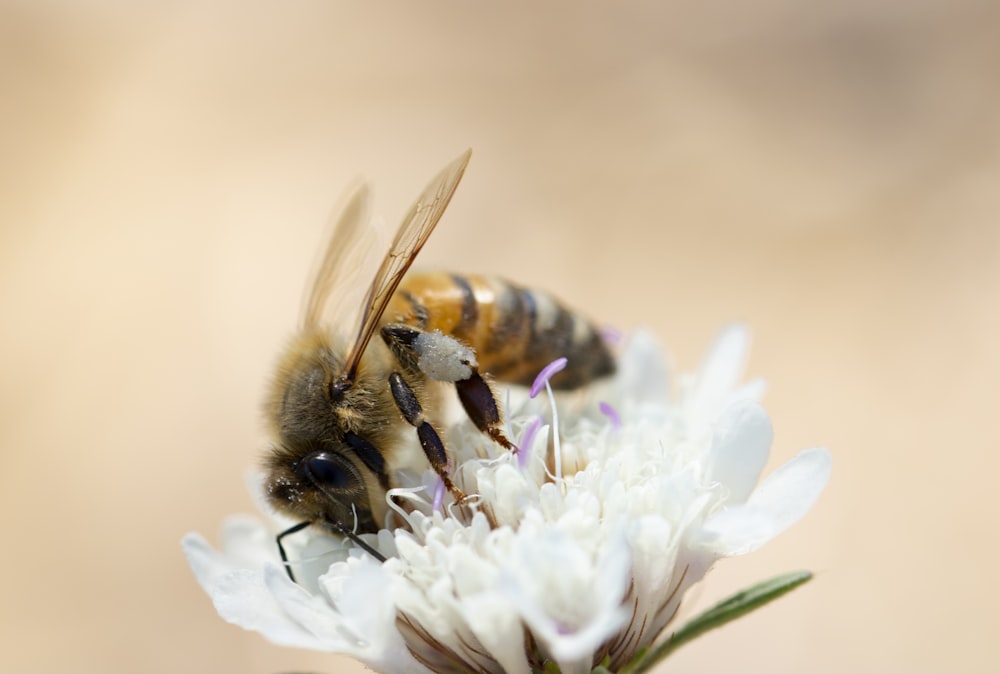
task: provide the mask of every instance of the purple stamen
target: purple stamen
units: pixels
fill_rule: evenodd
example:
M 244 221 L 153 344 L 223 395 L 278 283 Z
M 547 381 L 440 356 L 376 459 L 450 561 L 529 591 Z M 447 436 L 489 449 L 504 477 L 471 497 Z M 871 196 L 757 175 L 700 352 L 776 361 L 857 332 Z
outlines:
M 616 431 L 620 430 L 621 426 L 621 420 L 619 415 L 615 409 L 609 404 L 603 401 L 599 403 L 599 408 L 602 413 L 609 418 L 612 428 Z
M 565 368 L 567 364 L 567 358 L 561 357 L 546 365 L 539 373 L 535 379 L 529 391 L 529 396 L 532 398 L 536 397 L 541 390 L 546 386 L 551 377 Z
M 518 467 L 523 469 L 526 465 L 531 448 L 536 435 L 542 424 L 542 417 L 536 416 L 530 423 L 525 430 L 518 444 L 519 451 L 517 455 Z
M 603 326 L 599 328 L 599 333 L 606 344 L 610 346 L 617 346 L 623 341 L 623 332 L 615 327 L 609 326 Z
M 432 505 L 433 511 L 436 513 L 440 513 L 442 509 L 443 501 L 446 490 L 442 479 L 438 477 L 434 490 Z

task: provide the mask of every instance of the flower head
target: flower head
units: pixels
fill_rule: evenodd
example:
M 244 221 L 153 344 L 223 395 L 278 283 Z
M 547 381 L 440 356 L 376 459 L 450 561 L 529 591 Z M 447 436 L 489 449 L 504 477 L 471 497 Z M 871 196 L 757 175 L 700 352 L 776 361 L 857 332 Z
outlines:
M 651 644 L 675 616 L 685 593 L 719 558 L 751 552 L 798 520 L 811 507 L 828 480 L 831 458 L 822 448 L 804 451 L 760 481 L 773 439 L 769 419 L 756 400 L 764 389 L 760 381 L 738 386 L 747 344 L 746 330 L 735 326 L 721 334 L 697 376 L 681 378 L 672 394 L 661 352 L 649 336 L 638 332 L 625 344 L 617 376 L 587 392 L 559 400 L 512 390 L 507 417 L 520 444 L 516 455 L 495 445 L 466 421 L 455 424 L 447 435 L 456 485 L 472 498 L 458 506 L 436 486 L 437 474 L 403 475 L 389 498 L 397 526 L 363 538 L 386 559 L 383 563 L 351 543 L 309 531 L 298 535 L 293 555 L 298 585 L 279 566 L 271 528 L 243 517 L 228 522 L 219 553 L 194 533 L 183 544 L 196 575 L 224 619 L 261 632 L 276 643 L 350 654 L 377 671 L 478 671 L 528 673 L 554 661 L 562 672 L 587 672 L 604 660 L 614 671 Z M 531 393 L 546 387 L 542 375 Z

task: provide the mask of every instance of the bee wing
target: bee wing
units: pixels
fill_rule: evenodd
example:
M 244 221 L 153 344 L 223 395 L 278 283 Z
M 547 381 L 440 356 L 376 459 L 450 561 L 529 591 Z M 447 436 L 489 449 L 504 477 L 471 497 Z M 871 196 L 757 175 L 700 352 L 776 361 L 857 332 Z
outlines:
M 361 324 L 345 362 L 344 378 L 349 381 L 353 379 L 359 362 L 392 295 L 443 214 L 461 179 L 471 155 L 471 148 L 448 164 L 427 186 L 412 206 L 403 221 L 367 292 L 364 303 Z
M 352 331 L 359 323 L 361 302 L 360 292 L 355 291 L 353 299 L 351 289 L 357 288 L 360 284 L 357 279 L 364 269 L 372 269 L 367 263 L 378 234 L 369 221 L 370 192 L 367 184 L 359 180 L 354 187 L 347 192 L 347 197 L 342 207 L 333 211 L 337 214 L 327 246 L 316 272 L 303 309 L 303 324 L 307 327 L 317 327 L 324 318 L 342 325 L 346 323 Z

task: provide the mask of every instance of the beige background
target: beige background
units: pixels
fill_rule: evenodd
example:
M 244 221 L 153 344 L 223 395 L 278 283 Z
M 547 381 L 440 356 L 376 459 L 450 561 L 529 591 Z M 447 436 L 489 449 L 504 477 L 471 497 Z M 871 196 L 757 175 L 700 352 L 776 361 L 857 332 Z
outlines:
M 250 509 L 242 478 L 265 446 L 257 408 L 275 354 L 291 330 L 329 208 L 358 172 L 374 179 L 381 212 L 394 221 L 432 173 L 468 145 L 476 150 L 466 179 L 421 264 L 503 273 L 553 290 L 601 320 L 621 327 L 648 324 L 669 344 L 681 368 L 693 368 L 715 331 L 728 320 L 747 320 L 757 339 L 749 370 L 771 381 L 767 405 L 776 426 L 775 463 L 810 445 L 827 444 L 836 456 L 832 483 L 808 519 L 756 555 L 722 563 L 690 600 L 688 613 L 756 579 L 801 566 L 819 571 L 816 582 L 786 600 L 681 651 L 667 672 L 987 672 L 995 665 L 997 432 L 1000 325 L 1000 13 L 994 3 L 946 0 L 828 3 L 759 2 L 533 3 L 316 3 L 216 2 L 59 4 L 6 0 L 0 6 L 0 489 L 3 529 L 0 672 L 208 672 L 347 671 L 347 660 L 274 647 L 219 620 L 186 568 L 177 540 L 190 529 L 214 536 L 224 515 Z

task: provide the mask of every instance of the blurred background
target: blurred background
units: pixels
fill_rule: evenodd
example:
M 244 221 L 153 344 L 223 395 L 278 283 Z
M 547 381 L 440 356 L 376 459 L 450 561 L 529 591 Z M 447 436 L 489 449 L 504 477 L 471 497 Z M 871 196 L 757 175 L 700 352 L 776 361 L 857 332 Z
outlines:
M 832 483 L 808 518 L 756 554 L 721 563 L 686 603 L 686 616 L 755 580 L 800 567 L 819 572 L 812 585 L 682 650 L 665 672 L 995 672 L 996 474 L 1000 320 L 1000 6 L 972 0 L 793 2 L 466 3 L 202 2 L 142 3 L 1 1 L 0 10 L 0 492 L 3 532 L 0 670 L 10 672 L 338 672 L 361 668 L 336 656 L 281 649 L 221 621 L 187 569 L 178 541 L 190 529 L 214 539 L 226 514 L 252 510 L 243 479 L 266 447 L 259 408 L 272 363 L 294 324 L 329 211 L 351 179 L 362 173 L 374 182 L 378 209 L 393 224 L 433 173 L 469 145 L 475 150 L 468 174 L 419 265 L 499 273 L 552 290 L 602 322 L 621 327 L 650 326 L 667 344 L 679 369 L 692 370 L 721 325 L 746 320 L 756 336 L 749 374 L 768 377 L 776 466 L 807 446 L 826 445 L 835 454 Z

